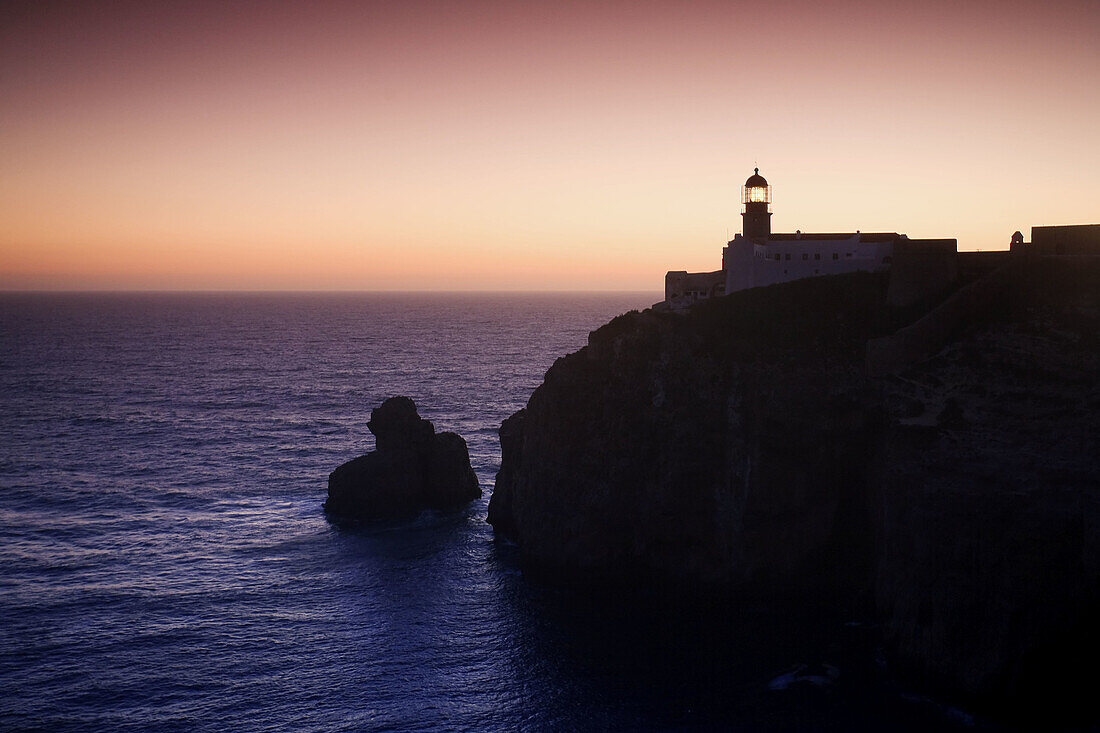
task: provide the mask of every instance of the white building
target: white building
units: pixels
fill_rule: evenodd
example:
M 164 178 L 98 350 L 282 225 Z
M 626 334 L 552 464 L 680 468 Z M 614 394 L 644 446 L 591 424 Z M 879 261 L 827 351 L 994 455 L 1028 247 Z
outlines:
M 685 308 L 701 300 L 746 289 L 810 277 L 861 271 L 873 271 L 890 267 L 898 243 L 911 243 L 919 247 L 925 244 L 941 252 L 948 248 L 955 251 L 955 240 L 910 240 L 905 235 L 894 233 L 805 233 L 772 233 L 770 227 L 771 187 L 756 168 L 742 189 L 743 233 L 737 235 L 724 247 L 721 270 L 709 273 L 689 273 L 685 271 L 671 271 L 666 274 L 665 287 L 666 303 L 673 309 Z
M 797 232 L 793 234 L 771 234 L 764 238 L 754 240 L 739 234 L 723 248 L 723 270 L 725 274 L 725 292 L 735 292 L 743 289 L 821 275 L 882 269 L 890 265 L 895 242 L 908 237 L 894 233 L 823 233 L 805 234 Z

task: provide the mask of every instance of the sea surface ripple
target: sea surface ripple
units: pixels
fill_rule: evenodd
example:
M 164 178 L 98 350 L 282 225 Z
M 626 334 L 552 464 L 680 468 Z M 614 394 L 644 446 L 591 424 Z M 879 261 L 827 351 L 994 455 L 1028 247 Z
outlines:
M 581 593 L 543 587 L 523 577 L 512 546 L 496 541 L 484 517 L 500 455 L 496 430 L 502 420 L 524 404 L 555 358 L 582 347 L 589 332 L 616 314 L 653 303 L 659 294 L 3 294 L 0 304 L 0 728 L 60 730 L 554 730 L 708 728 L 774 729 L 896 723 L 901 715 L 871 683 L 832 697 L 785 697 L 766 692 L 769 680 L 816 647 L 784 622 L 777 633 L 761 633 L 759 621 L 728 619 L 721 645 L 692 625 L 645 620 L 632 609 L 593 603 Z M 426 515 L 406 523 L 347 528 L 332 525 L 321 511 L 329 471 L 374 446 L 366 425 L 371 408 L 396 393 L 410 396 L 437 428 L 465 436 L 485 497 L 457 515 Z

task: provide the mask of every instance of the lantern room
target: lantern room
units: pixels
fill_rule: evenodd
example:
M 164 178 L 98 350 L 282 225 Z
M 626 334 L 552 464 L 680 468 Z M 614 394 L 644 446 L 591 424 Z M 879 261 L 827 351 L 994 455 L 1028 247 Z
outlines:
M 742 204 L 758 203 L 771 204 L 771 188 L 764 177 L 759 174 L 759 169 L 754 167 L 754 174 L 747 179 L 742 189 Z

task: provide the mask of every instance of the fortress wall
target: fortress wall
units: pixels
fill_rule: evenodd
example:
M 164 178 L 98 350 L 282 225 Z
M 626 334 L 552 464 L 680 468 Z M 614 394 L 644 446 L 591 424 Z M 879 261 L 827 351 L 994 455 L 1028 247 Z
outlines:
M 888 336 L 870 340 L 867 345 L 866 367 L 870 376 L 881 376 L 934 356 L 953 338 L 962 326 L 976 315 L 993 310 L 1001 302 L 1008 301 L 1013 291 L 1025 286 L 1029 272 L 1029 260 L 1016 260 L 989 273 L 961 289 L 936 308 L 914 323 Z
M 901 239 L 894 244 L 887 298 L 887 304 L 896 307 L 904 307 L 943 292 L 954 282 L 958 275 L 957 243 L 955 239 L 913 240 Z
M 1041 226 L 1031 228 L 1032 240 L 1030 245 L 1025 245 L 1024 249 L 1035 254 L 1048 255 L 1100 255 L 1100 224 L 1087 225 Z
M 1007 250 L 1001 251 L 983 251 L 959 252 L 957 256 L 958 261 L 959 277 L 964 282 L 969 282 L 1011 261 L 1013 253 Z
M 678 309 L 687 307 L 697 301 L 714 297 L 724 294 L 725 280 L 725 273 L 722 269 L 714 272 L 700 273 L 690 273 L 686 271 L 669 271 L 665 277 L 665 301 L 671 309 Z

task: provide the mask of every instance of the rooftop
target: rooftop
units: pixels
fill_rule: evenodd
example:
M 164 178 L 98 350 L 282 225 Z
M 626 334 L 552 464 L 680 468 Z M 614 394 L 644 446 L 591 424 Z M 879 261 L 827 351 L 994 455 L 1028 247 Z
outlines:
M 895 232 L 881 232 L 865 233 L 861 232 L 841 233 L 827 233 L 797 232 L 795 233 L 771 233 L 765 241 L 772 242 L 792 242 L 802 240 L 818 241 L 827 240 L 847 240 L 858 236 L 861 242 L 892 242 L 904 236 Z

